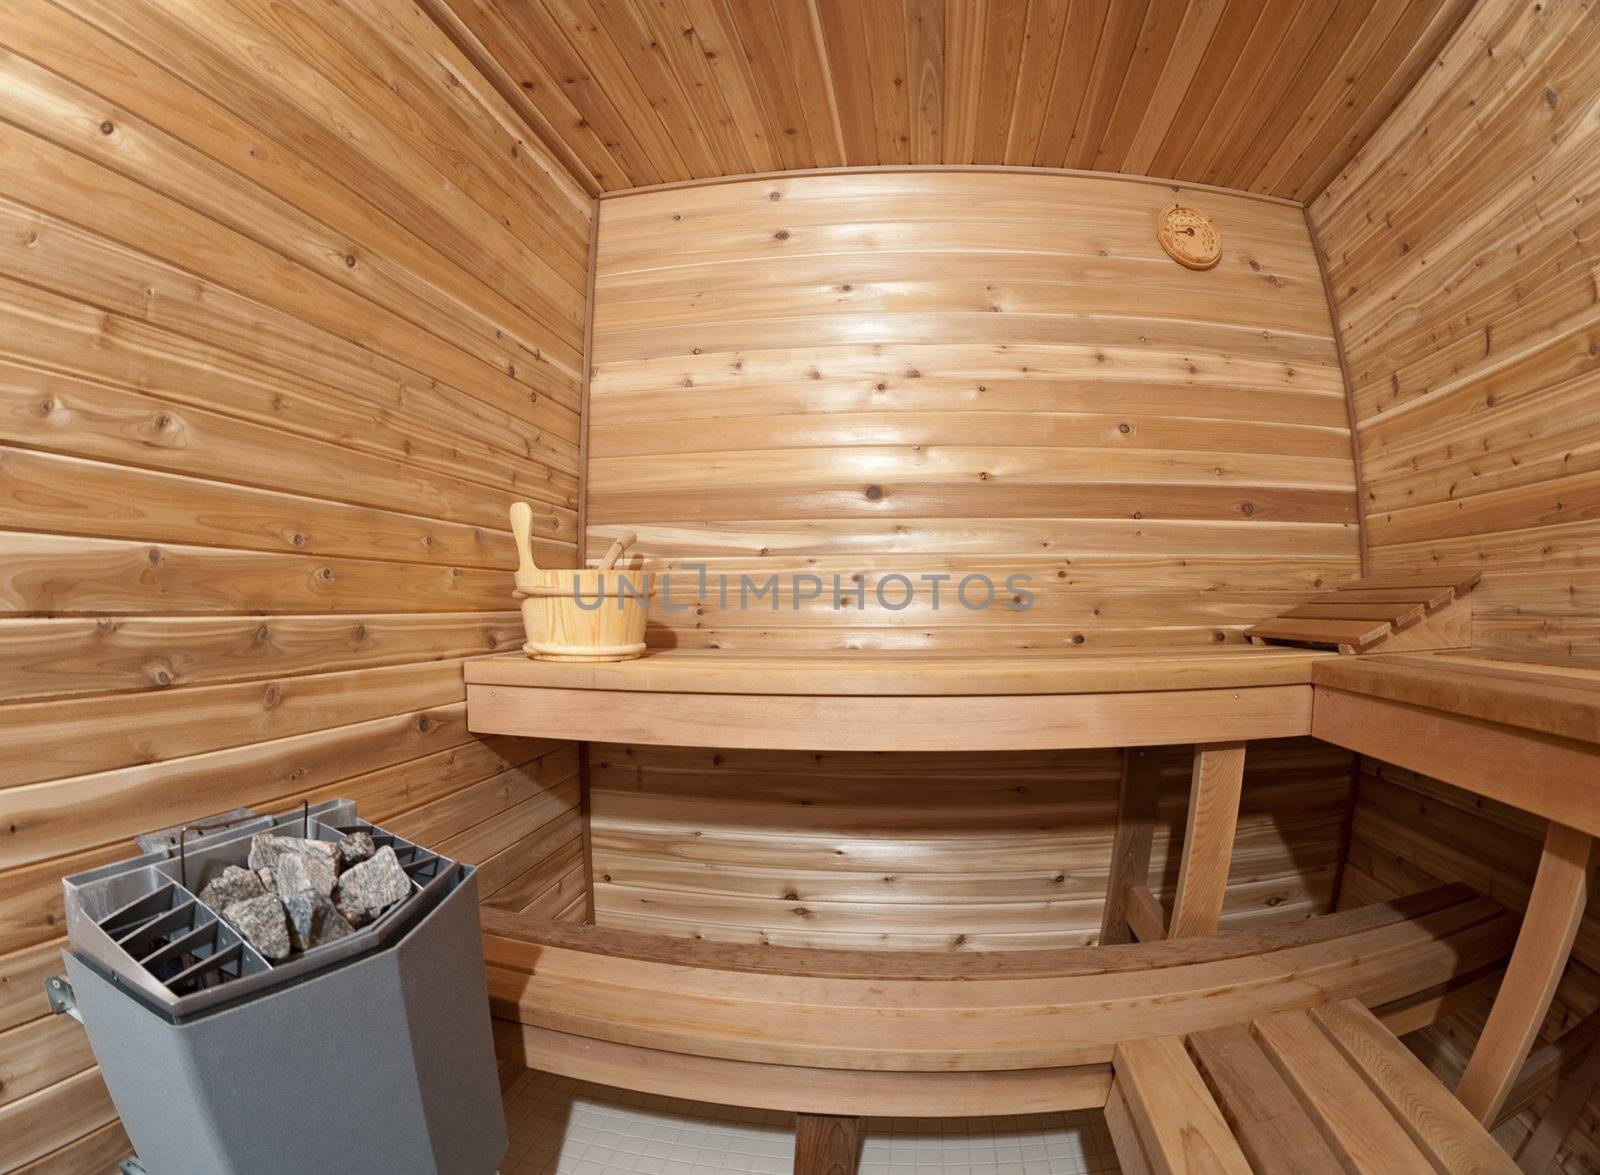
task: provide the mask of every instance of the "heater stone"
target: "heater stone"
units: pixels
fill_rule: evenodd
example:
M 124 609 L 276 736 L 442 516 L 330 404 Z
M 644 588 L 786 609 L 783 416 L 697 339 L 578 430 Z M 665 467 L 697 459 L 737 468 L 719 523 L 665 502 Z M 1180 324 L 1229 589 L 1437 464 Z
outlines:
M 318 862 L 315 867 L 307 862 L 313 859 L 306 855 L 286 852 L 280 859 L 275 875 L 275 889 L 279 897 L 286 901 L 293 896 L 308 890 L 325 895 L 331 894 L 336 879 Z
M 233 903 L 222 912 L 222 916 L 264 956 L 272 960 L 282 960 L 290 954 L 291 942 L 283 905 L 275 894 L 263 894 L 256 897 Z
M 249 858 L 250 865 L 255 868 L 269 868 L 281 874 L 289 860 L 294 860 L 304 867 L 310 886 L 324 893 L 332 893 L 339 869 L 339 846 L 333 842 L 258 834 L 252 840 Z M 295 882 L 286 883 L 280 875 L 276 880 L 275 889 L 282 895 L 305 887 Z
M 220 875 L 206 884 L 200 892 L 199 899 L 214 911 L 222 911 L 231 905 L 261 896 L 268 891 L 262 880 L 257 874 L 248 869 L 230 865 L 225 867 Z
M 354 928 L 338 911 L 329 896 L 313 889 L 305 889 L 283 898 L 283 905 L 287 916 L 290 941 L 295 950 L 306 950 L 354 934 Z
M 392 847 L 387 846 L 377 851 L 371 859 L 349 868 L 339 879 L 336 901 L 339 911 L 354 925 L 360 925 L 373 919 L 387 907 L 405 898 L 410 893 L 411 883 Z
M 338 845 L 341 867 L 346 868 L 370 859 L 375 855 L 376 846 L 370 833 L 363 830 L 344 835 Z

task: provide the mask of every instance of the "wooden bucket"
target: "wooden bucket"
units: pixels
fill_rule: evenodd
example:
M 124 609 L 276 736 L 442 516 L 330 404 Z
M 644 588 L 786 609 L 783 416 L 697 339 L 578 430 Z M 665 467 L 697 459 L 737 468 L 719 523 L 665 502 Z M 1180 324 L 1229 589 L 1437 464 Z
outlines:
M 517 581 L 527 642 L 523 650 L 538 659 L 567 662 L 618 661 L 640 657 L 646 649 L 644 638 L 652 579 L 650 572 L 623 570 L 540 570 L 525 578 L 520 572 Z
M 600 662 L 633 659 L 644 654 L 648 604 L 653 578 L 651 572 L 615 569 L 615 564 L 636 536 L 630 532 L 612 544 L 596 569 L 543 569 L 536 566 L 531 547 L 533 512 L 527 502 L 512 504 L 510 516 L 518 557 L 515 581 L 527 641 L 522 649 L 535 658 L 567 662 Z

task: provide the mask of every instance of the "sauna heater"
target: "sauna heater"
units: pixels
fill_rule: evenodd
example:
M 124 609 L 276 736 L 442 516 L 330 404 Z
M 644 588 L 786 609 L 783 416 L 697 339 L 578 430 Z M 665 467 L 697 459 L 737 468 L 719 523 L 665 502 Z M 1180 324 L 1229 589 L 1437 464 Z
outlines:
M 141 856 L 64 878 L 69 948 L 63 951 L 67 975 L 46 980 L 53 1008 L 79 1017 L 138 1157 L 132 1166 L 158 1175 L 272 1175 L 360 1170 L 487 1175 L 495 1170 L 507 1144 L 487 1003 L 474 870 L 359 819 L 352 801 L 334 800 L 276 817 L 234 813 L 224 827 L 198 833 L 187 828 L 140 838 Z M 271 959 L 200 896 L 225 869 L 242 878 L 258 834 L 338 845 L 354 834 L 405 874 L 398 899 L 370 921 L 314 946 L 308 937 L 288 956 Z

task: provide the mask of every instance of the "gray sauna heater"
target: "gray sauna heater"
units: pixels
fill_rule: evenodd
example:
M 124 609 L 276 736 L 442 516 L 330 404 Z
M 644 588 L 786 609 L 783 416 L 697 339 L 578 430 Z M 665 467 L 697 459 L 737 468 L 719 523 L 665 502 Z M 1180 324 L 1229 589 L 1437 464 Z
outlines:
M 485 984 L 474 870 L 360 820 L 351 801 L 335 800 L 281 816 L 247 817 L 218 831 L 153 834 L 139 839 L 144 855 L 65 878 L 69 948 L 63 951 L 68 977 L 46 981 L 53 1006 L 79 1016 L 138 1158 L 125 1168 L 159 1175 L 347 1175 L 351 1173 L 492 1175 L 507 1147 Z M 196 896 L 226 865 L 245 865 L 254 833 L 337 841 L 357 829 L 393 848 L 411 882 L 411 893 L 366 927 L 272 964 Z

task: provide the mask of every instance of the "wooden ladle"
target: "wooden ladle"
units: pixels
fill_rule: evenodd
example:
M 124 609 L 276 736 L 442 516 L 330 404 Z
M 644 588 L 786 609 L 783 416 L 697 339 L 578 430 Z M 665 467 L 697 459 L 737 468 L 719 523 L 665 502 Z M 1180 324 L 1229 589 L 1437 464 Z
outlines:
M 627 548 L 633 544 L 637 538 L 636 532 L 630 531 L 625 533 L 614 541 L 601 560 L 597 569 L 602 572 L 612 570 Z
M 511 525 L 518 558 L 518 567 L 515 578 L 518 590 L 523 592 L 525 580 L 531 587 L 534 575 L 540 571 L 533 557 L 531 545 L 533 514 L 532 506 L 525 502 L 516 502 L 511 505 L 509 512 Z

